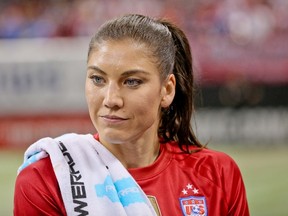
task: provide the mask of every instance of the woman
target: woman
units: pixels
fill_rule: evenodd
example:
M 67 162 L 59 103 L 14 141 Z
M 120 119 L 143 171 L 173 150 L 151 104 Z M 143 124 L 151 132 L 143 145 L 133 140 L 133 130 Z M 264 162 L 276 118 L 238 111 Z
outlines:
M 26 152 L 24 164 L 20 168 L 15 187 L 14 208 L 14 215 L 163 215 L 220 215 L 247 216 L 249 213 L 243 181 L 239 169 L 233 160 L 226 154 L 207 149 L 195 137 L 190 122 L 194 109 L 192 61 L 188 40 L 179 28 L 167 21 L 154 19 L 141 15 L 131 14 L 109 21 L 103 25 L 91 40 L 88 53 L 86 88 L 86 96 L 91 119 L 97 131 L 94 136 L 89 135 L 67 134 L 57 138 L 45 138 L 30 146 Z

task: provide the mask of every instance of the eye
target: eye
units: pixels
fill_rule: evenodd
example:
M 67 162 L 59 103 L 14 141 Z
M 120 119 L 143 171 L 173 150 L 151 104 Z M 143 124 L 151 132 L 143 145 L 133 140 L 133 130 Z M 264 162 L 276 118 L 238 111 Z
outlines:
M 92 80 L 95 85 L 100 85 L 105 83 L 105 81 L 103 77 L 95 75 L 91 75 L 89 78 Z
M 134 88 L 139 86 L 139 85 L 143 83 L 143 81 L 139 79 L 138 79 L 128 78 L 130 79 L 126 79 L 124 82 L 124 84 L 128 86 L 129 87 L 134 87 Z

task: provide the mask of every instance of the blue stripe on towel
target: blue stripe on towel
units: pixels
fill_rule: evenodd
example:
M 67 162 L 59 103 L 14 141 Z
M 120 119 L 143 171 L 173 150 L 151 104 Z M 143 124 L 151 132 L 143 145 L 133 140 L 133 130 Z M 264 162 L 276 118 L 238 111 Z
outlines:
M 107 197 L 113 202 L 121 202 L 124 207 L 129 205 L 133 203 L 145 203 L 145 200 L 140 191 L 137 185 L 132 178 L 125 178 L 118 180 L 113 183 L 113 181 L 110 176 L 107 176 L 103 184 L 97 184 L 95 185 L 96 195 L 99 197 Z
M 37 156 L 37 154 L 40 152 L 38 151 L 34 153 L 32 154 L 34 155 L 32 155 L 19 167 L 18 172 L 22 171 L 22 170 L 31 164 L 37 161 L 38 160 L 39 160 Z

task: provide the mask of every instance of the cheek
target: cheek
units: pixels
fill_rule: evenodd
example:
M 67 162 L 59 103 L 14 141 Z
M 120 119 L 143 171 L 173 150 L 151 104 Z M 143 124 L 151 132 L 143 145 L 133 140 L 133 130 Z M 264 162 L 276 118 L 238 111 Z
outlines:
M 144 95 L 141 97 L 139 97 L 137 104 L 138 105 L 134 107 L 138 110 L 137 111 L 138 115 L 142 118 L 156 118 L 159 112 L 160 102 L 159 98 L 154 97 L 150 97 L 146 95 L 144 97 Z
M 88 106 L 89 108 L 91 103 L 91 102 L 93 98 L 92 95 L 93 95 L 91 90 L 90 86 L 86 84 L 85 89 L 85 95 Z
M 85 89 L 85 94 L 86 100 L 89 110 L 90 112 L 91 110 L 96 108 L 98 103 L 99 103 L 99 100 L 95 93 L 95 89 L 91 86 L 92 85 L 86 84 Z

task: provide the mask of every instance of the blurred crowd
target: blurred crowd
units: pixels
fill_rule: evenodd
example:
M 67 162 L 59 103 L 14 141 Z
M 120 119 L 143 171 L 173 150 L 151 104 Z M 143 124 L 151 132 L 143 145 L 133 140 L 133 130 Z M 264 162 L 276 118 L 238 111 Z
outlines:
M 192 1 L 188 0 L 181 0 L 177 1 L 169 0 L 111 0 L 107 1 L 103 0 L 47 0 L 43 1 L 35 0 L 2 0 L 0 3 L 0 38 L 54 37 L 66 37 L 89 36 L 95 31 L 98 26 L 106 20 L 124 13 L 143 13 L 155 16 L 164 16 L 173 19 L 184 27 L 189 33 L 199 35 L 207 34 L 228 35 L 237 42 L 244 43 L 250 40 L 260 40 L 275 34 L 287 34 L 288 30 L 288 0 L 196 0 Z
M 246 44 L 249 42 L 256 42 L 265 40 L 277 35 L 288 35 L 288 0 L 222 0 L 218 1 L 214 0 L 205 0 L 207 1 L 202 1 L 200 5 L 194 9 L 192 13 L 187 10 L 185 16 L 188 17 L 192 14 L 191 21 L 186 23 L 188 26 L 189 31 L 198 33 L 201 32 L 201 37 L 203 34 L 228 36 L 235 42 L 241 44 Z

